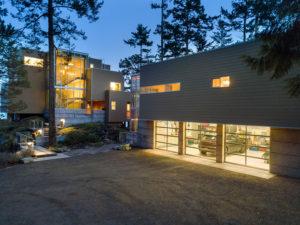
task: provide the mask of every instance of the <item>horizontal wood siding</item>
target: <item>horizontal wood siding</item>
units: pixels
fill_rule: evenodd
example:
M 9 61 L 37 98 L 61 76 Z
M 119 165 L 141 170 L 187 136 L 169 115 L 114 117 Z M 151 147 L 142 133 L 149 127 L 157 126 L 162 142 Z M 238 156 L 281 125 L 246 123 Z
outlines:
M 141 72 L 141 87 L 146 86 L 178 82 L 181 82 L 181 92 L 173 92 L 141 95 L 140 101 L 141 105 L 140 110 L 140 118 L 150 120 L 163 120 L 218 123 L 273 126 L 286 127 L 300 127 L 300 103 L 299 99 L 290 98 L 282 80 L 270 81 L 269 75 L 259 76 L 246 65 L 242 58 L 243 55 L 256 55 L 259 48 L 259 43 L 255 42 L 251 42 L 243 44 L 185 57 L 154 64 L 143 66 Z M 221 77 L 224 76 L 230 76 L 230 88 L 212 88 L 212 79 Z M 292 70 L 291 74 L 295 74 Z

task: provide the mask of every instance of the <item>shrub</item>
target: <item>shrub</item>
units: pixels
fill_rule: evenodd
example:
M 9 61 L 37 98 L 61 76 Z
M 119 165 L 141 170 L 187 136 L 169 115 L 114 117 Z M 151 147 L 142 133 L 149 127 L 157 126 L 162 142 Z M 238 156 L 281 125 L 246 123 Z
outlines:
M 87 137 L 87 142 L 94 143 L 100 142 L 100 138 L 96 135 L 92 134 L 89 134 Z
M 88 135 L 86 133 L 78 131 L 73 131 L 69 133 L 68 133 L 65 138 L 64 143 L 64 144 L 69 145 L 71 146 L 80 144 L 88 142 L 87 141 L 87 137 Z

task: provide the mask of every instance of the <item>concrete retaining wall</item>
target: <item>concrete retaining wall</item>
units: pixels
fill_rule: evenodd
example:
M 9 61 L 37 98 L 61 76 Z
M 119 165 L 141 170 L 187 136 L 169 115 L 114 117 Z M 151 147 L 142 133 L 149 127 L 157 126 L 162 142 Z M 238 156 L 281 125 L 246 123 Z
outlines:
M 138 123 L 138 131 L 137 133 L 133 132 L 131 134 L 131 145 L 137 147 L 141 148 L 152 149 L 153 147 L 153 131 L 154 125 L 153 127 L 154 122 L 152 121 L 139 120 Z
M 86 110 L 78 109 L 56 109 L 56 124 L 60 124 L 60 120 L 63 119 L 65 119 L 65 126 L 69 126 L 77 124 L 89 123 L 92 122 L 100 122 L 104 123 L 105 121 L 105 112 L 106 111 L 102 110 L 93 111 L 92 114 L 88 114 L 87 115 Z
M 288 176 L 300 178 L 300 130 L 292 129 L 275 128 L 271 128 L 271 142 L 270 165 L 270 172 L 275 174 Z

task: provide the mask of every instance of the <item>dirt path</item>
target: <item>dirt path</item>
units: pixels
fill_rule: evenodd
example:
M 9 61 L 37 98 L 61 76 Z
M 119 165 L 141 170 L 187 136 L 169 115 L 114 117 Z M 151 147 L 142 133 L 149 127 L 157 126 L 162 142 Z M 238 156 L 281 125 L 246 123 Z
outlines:
M 277 177 L 267 180 L 257 178 L 226 171 L 153 155 L 140 151 L 112 151 L 103 153 L 35 163 L 28 165 L 19 165 L 11 168 L 0 170 L 0 225 L 24 224 L 29 225 L 41 224 L 46 225 L 78 225 L 100 224 L 114 225 L 179 224 L 211 224 L 215 225 L 260 224 L 280 225 L 291 224 L 298 225 L 300 220 L 300 180 L 281 177 Z

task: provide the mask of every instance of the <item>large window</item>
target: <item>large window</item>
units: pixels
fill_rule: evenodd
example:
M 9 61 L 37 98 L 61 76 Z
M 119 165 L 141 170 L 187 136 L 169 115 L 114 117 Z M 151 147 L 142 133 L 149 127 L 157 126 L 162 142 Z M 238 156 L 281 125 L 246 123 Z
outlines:
M 24 57 L 24 64 L 27 65 L 37 67 L 43 67 L 43 59 L 33 57 L 25 56 Z
M 206 158 L 215 159 L 216 157 L 216 150 L 217 126 L 216 124 L 202 123 L 197 123 L 187 122 L 186 125 L 186 154 L 190 155 L 201 156 Z
M 141 87 L 140 89 L 140 93 L 143 94 L 160 93 L 165 92 L 169 92 L 180 91 L 180 83 L 174 83 L 170 84 L 166 84 L 153 86 Z
M 226 125 L 225 144 L 225 150 L 226 162 L 228 162 L 260 168 L 269 169 L 270 140 L 270 128 L 268 127 L 255 126 L 235 125 Z
M 56 53 L 56 108 L 79 109 L 86 109 L 86 90 L 85 86 L 86 78 L 85 73 L 86 59 L 84 55 L 63 52 L 58 50 Z
M 179 122 L 169 121 L 157 121 L 156 124 L 156 147 L 157 149 L 166 150 L 174 152 L 178 152 L 178 138 L 179 126 Z
M 138 128 L 138 124 L 139 108 L 140 87 L 140 76 L 138 75 L 134 75 L 136 76 L 132 76 L 131 95 L 131 99 L 130 116 L 131 120 L 130 125 L 130 130 L 136 132 L 137 132 Z

